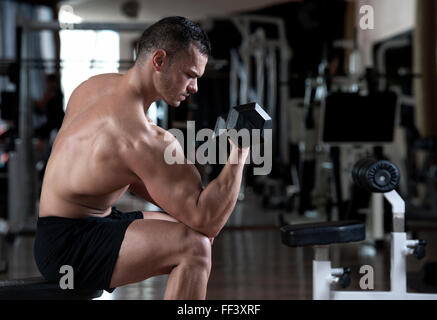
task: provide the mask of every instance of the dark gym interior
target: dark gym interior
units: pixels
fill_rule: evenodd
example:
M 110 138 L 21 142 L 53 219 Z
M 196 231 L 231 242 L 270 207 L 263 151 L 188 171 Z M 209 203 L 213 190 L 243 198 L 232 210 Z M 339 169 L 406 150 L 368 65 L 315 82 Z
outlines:
M 198 81 L 198 91 L 175 109 L 160 99 L 150 107 L 148 116 L 163 129 L 180 129 L 188 139 L 189 121 L 194 121 L 196 133 L 205 128 L 214 130 L 217 117 L 225 115 L 235 106 L 255 102 L 271 117 L 271 150 L 264 149 L 263 162 L 246 164 L 236 204 L 232 214 L 212 245 L 212 266 L 205 299 L 214 300 L 260 299 L 264 300 L 356 299 L 360 300 L 437 299 L 437 0 L 274 0 L 241 1 L 163 0 L 156 2 L 141 0 L 4 0 L 0 5 L 0 299 L 18 299 L 32 295 L 51 299 L 162 300 L 169 275 L 162 275 L 116 288 L 112 293 L 106 292 L 70 295 L 44 279 L 35 263 L 34 244 L 43 179 L 52 146 L 61 127 L 70 96 L 78 85 L 93 76 L 106 73 L 125 73 L 133 66 L 139 37 L 147 27 L 165 16 L 183 16 L 198 23 L 208 34 L 212 49 L 204 74 Z M 127 191 L 115 204 L 120 211 L 160 211 L 158 207 Z M 224 165 L 194 162 L 205 186 L 218 177 Z M 329 281 L 320 275 L 327 271 L 330 277 L 328 286 L 313 286 L 316 281 Z M 323 271 L 320 262 L 330 261 L 332 269 Z M 371 273 L 362 272 L 364 265 L 371 268 Z M 195 141 L 195 149 L 204 142 Z M 368 280 L 363 288 L 363 276 Z M 253 173 L 262 168 L 263 174 Z

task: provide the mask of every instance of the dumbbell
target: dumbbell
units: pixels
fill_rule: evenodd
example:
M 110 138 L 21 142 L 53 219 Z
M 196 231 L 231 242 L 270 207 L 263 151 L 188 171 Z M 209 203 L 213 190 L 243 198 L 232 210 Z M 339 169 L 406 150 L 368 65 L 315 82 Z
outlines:
M 399 169 L 391 162 L 383 160 L 378 160 L 371 158 L 366 158 L 358 161 L 354 166 L 352 170 L 352 177 L 355 184 L 360 187 L 368 191 L 378 193 L 383 193 L 391 191 L 399 187 L 400 177 Z
M 265 112 L 263 108 L 253 101 L 252 103 L 245 104 L 232 107 L 225 121 L 225 116 L 219 116 L 217 119 L 214 130 L 214 138 L 219 139 L 221 134 L 233 129 L 237 132 L 243 129 L 249 130 L 249 135 L 253 129 L 258 129 L 260 132 L 260 142 L 263 143 L 264 141 L 265 130 L 272 128 L 272 118 Z M 238 139 L 238 141 L 234 141 L 240 148 L 248 146 L 242 144 L 245 142 Z M 229 137 L 233 140 L 236 138 L 231 135 Z

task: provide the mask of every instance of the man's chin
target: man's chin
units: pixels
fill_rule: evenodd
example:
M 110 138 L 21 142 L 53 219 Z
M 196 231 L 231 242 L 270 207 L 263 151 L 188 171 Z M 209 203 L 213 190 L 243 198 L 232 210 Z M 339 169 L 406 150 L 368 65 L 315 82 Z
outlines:
M 166 99 L 161 97 L 162 100 L 168 105 L 173 107 L 177 107 L 180 106 L 181 102 L 180 100 L 175 100 L 177 99 L 172 100 Z
M 172 102 L 164 101 L 169 105 L 175 107 L 179 107 L 181 103 L 181 101 L 170 101 Z

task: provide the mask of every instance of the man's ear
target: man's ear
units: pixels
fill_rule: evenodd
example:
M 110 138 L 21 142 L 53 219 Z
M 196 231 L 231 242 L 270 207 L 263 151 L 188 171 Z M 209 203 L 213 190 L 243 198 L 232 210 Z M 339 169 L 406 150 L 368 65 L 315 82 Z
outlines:
M 168 56 L 165 50 L 161 49 L 157 49 L 159 50 L 155 50 L 152 55 L 152 64 L 153 68 L 157 71 L 162 71 L 163 68 L 165 63 L 168 58 Z

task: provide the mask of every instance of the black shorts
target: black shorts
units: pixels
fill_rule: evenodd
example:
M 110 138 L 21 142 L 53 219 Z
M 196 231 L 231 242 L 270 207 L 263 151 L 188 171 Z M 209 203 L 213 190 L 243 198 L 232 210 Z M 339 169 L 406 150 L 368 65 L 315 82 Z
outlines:
M 144 218 L 141 211 L 123 213 L 113 207 L 110 215 L 102 218 L 96 217 L 89 217 L 82 219 L 61 218 L 55 216 L 39 218 L 37 224 L 37 229 L 34 247 L 34 254 L 37 267 L 46 280 L 58 283 L 64 274 L 59 272 L 62 265 L 70 265 L 73 269 L 74 288 L 103 289 L 111 293 L 115 288 L 109 288 L 113 271 L 126 230 L 132 221 Z

